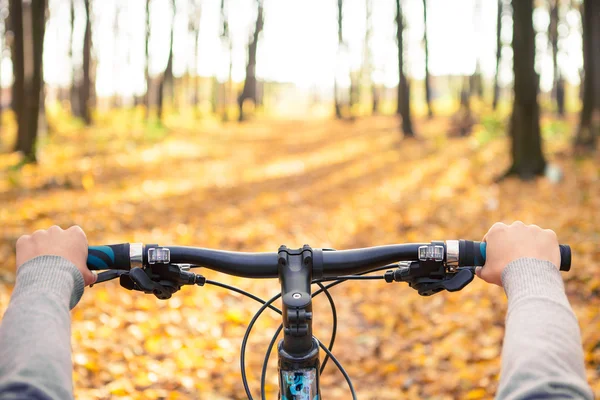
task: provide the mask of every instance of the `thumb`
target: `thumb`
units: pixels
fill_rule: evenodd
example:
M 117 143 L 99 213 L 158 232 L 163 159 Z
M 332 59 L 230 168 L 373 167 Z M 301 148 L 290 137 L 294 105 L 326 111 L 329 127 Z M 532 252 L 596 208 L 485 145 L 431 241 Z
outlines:
M 475 272 L 478 278 L 483 279 L 482 276 L 481 277 L 483 267 L 479 266 L 477 268 L 476 266 Z

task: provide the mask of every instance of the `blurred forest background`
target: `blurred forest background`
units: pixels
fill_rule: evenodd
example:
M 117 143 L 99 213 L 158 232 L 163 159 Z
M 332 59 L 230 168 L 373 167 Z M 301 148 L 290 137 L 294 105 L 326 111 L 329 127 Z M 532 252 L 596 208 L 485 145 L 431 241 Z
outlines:
M 494 222 L 520 220 L 554 229 L 574 249 L 574 268 L 564 275 L 567 290 L 581 326 L 588 378 L 596 395 L 600 397 L 600 170 L 595 144 L 600 131 L 600 1 L 594 0 L 139 0 L 1 0 L 0 5 L 0 231 L 0 311 L 7 307 L 15 276 L 14 244 L 20 235 L 55 224 L 83 226 L 91 244 L 134 242 L 188 245 L 246 251 L 274 251 L 279 245 L 345 248 L 460 238 L 479 240 Z M 89 288 L 73 314 L 74 385 L 77 399 L 129 398 L 244 399 L 239 366 L 239 349 L 245 326 L 258 306 L 238 295 L 211 288 L 185 288 L 168 301 L 128 291 L 111 282 Z M 334 290 L 341 322 L 334 352 L 349 372 L 361 399 L 490 399 L 497 388 L 506 301 L 502 289 L 475 281 L 461 292 L 421 298 L 411 288 L 375 283 L 348 283 Z M 275 315 L 260 320 L 246 358 L 256 397 L 264 350 L 278 323 Z M 244 280 L 206 272 L 207 276 L 267 297 L 277 292 L 278 282 Z M 322 377 L 324 394 L 333 400 L 349 397 L 340 374 L 330 364 Z M 324 341 L 332 328 L 327 304 L 316 301 L 315 334 Z M 269 398 L 276 398 L 276 357 L 272 356 L 268 381 Z

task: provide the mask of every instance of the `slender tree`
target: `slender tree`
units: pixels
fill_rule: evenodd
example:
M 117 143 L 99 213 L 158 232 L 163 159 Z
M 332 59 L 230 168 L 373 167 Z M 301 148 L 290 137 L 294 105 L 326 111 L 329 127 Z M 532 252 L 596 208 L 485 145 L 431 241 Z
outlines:
M 189 28 L 194 37 L 194 48 L 192 53 L 193 63 L 193 69 L 192 73 L 194 77 L 194 93 L 192 101 L 194 108 L 199 112 L 198 108 L 200 101 L 200 76 L 198 72 L 198 52 L 200 40 L 200 28 L 201 8 L 201 4 L 198 4 L 195 0 L 191 0 L 190 5 L 191 12 Z
M 475 53 L 475 58 L 476 62 L 475 69 L 474 73 L 471 75 L 469 85 L 470 95 L 475 95 L 482 99 L 483 97 L 483 81 L 482 77 L 481 68 L 480 52 L 478 48 L 474 49 Z M 480 0 L 475 0 L 474 20 L 473 24 L 474 28 L 474 35 L 480 35 L 480 23 L 482 15 L 481 10 L 481 4 Z
M 243 104 L 246 99 L 252 99 L 255 105 L 257 104 L 257 91 L 256 68 L 256 61 L 258 40 L 264 25 L 263 4 L 263 0 L 257 0 L 257 4 L 258 10 L 255 25 L 254 33 L 248 47 L 248 60 L 246 68 L 246 76 L 242 92 L 238 98 L 239 116 L 239 122 L 244 121 Z
M 338 11 L 337 15 L 338 35 L 338 45 L 341 49 L 343 45 L 343 0 L 338 0 Z M 337 72 L 334 77 L 334 99 L 335 115 L 337 119 L 342 119 L 341 102 L 339 96 L 339 90 L 338 85 Z
M 171 23 L 170 39 L 169 50 L 169 54 L 166 67 L 161 77 L 159 86 L 158 91 L 158 97 L 157 101 L 158 105 L 158 118 L 161 123 L 163 122 L 163 111 L 165 92 L 169 86 L 172 94 L 174 93 L 173 88 L 173 44 L 174 28 L 176 13 L 176 7 L 175 0 L 172 0 L 172 5 L 173 13 Z
M 398 58 L 399 80 L 397 106 L 397 113 L 402 117 L 402 131 L 405 137 L 413 137 L 414 135 L 410 112 L 410 89 L 408 81 L 404 71 L 404 50 L 403 41 L 404 21 L 401 4 L 401 0 L 396 0 L 396 5 L 397 11 L 396 16 L 397 34 Z
M 495 72 L 494 81 L 493 102 L 492 104 L 493 110 L 496 110 L 498 104 L 500 92 L 499 83 L 499 74 L 502 46 L 501 36 L 502 22 L 503 4 L 503 0 L 498 0 L 497 5 L 497 12 L 496 47 L 496 57 Z
M 30 70 L 31 76 L 26 76 L 25 85 L 25 91 L 23 101 L 23 106 L 19 120 L 18 137 L 15 150 L 23 153 L 29 162 L 36 162 L 36 144 L 38 133 L 38 127 L 40 111 L 40 101 L 42 90 L 42 60 L 46 18 L 46 1 L 34 1 L 27 7 L 30 7 L 32 48 L 31 60 L 32 64 Z
M 10 0 L 9 7 L 9 15 L 13 41 L 11 46 L 13 73 L 14 78 L 13 82 L 11 100 L 12 98 L 12 108 L 15 114 L 19 132 L 17 137 L 16 150 L 21 150 L 26 147 L 23 143 L 27 120 L 24 112 L 25 90 L 25 71 L 23 18 L 23 4 L 21 0 Z
M 113 35 L 114 44 L 113 51 L 114 51 L 113 58 L 113 75 L 115 80 L 120 74 L 120 72 L 123 67 L 124 61 L 121 57 L 119 46 L 126 41 L 121 32 L 119 20 L 122 9 L 125 5 L 125 3 L 117 2 L 115 4 L 115 10 L 112 35 Z M 112 97 L 112 107 L 117 110 L 121 105 L 121 100 L 117 85 L 115 85 Z
M 8 25 L 6 17 L 8 16 L 8 13 L 5 13 L 4 10 L 5 3 L 2 1 L 0 1 L 0 12 L 1 16 L 0 16 L 2 24 L 2 36 L 0 39 L 0 64 L 1 66 L 4 54 L 4 48 L 8 29 Z M 3 109 L 2 105 L 2 88 L 0 84 L 0 126 L 2 125 L 2 113 Z M 2 140 L 0 136 L 0 144 Z M 0 77 L 0 82 L 1 84 L 1 75 Z
M 69 90 L 69 98 L 72 117 L 82 118 L 83 116 L 79 107 L 80 106 L 79 97 L 79 88 L 78 81 L 79 71 L 75 67 L 74 56 L 72 51 L 74 42 L 74 38 L 75 12 L 75 6 L 74 4 L 75 0 L 70 0 L 70 32 L 69 59 L 71 63 L 71 73 L 72 71 L 71 84 Z
M 167 90 L 171 101 L 174 102 L 175 100 L 175 93 L 173 67 L 173 55 L 174 33 L 175 20 L 177 11 L 176 6 L 176 0 L 172 0 L 173 18 L 172 18 L 170 38 L 169 53 L 167 64 L 165 69 L 163 90 Z M 166 94 L 164 92 L 163 96 Z
M 225 0 L 221 0 L 220 13 L 222 26 L 221 39 L 223 47 L 227 48 L 229 57 L 228 58 L 229 63 L 227 84 L 219 85 L 219 81 L 215 79 L 215 83 L 212 87 L 216 89 L 213 97 L 216 99 L 214 108 L 217 109 L 222 105 L 222 121 L 229 121 L 229 113 L 230 97 L 233 85 L 232 76 L 233 63 L 232 54 L 232 42 L 229 30 L 229 26 L 228 11 L 226 13 Z
M 82 69 L 83 71 L 82 80 L 79 92 L 80 110 L 83 119 L 86 125 L 91 125 L 92 121 L 91 110 L 91 104 L 90 106 L 92 92 L 91 71 L 91 49 L 92 45 L 91 41 L 92 37 L 91 27 L 90 4 L 90 0 L 84 0 L 85 14 L 85 25 L 83 49 L 83 62 Z
M 371 110 L 374 115 L 378 113 L 379 105 L 379 93 L 377 85 L 373 78 L 373 63 L 371 47 L 371 42 L 373 30 L 373 20 L 372 16 L 373 6 L 373 0 L 366 0 L 365 4 L 366 16 L 366 25 L 364 45 L 364 74 L 366 75 L 366 79 L 371 88 L 372 102 Z
M 423 0 L 424 26 L 424 31 L 423 38 L 425 54 L 425 91 L 426 99 L 428 110 L 428 117 L 431 118 L 433 117 L 433 113 L 431 101 L 431 89 L 430 85 L 429 62 L 428 40 L 427 31 L 428 26 L 427 21 L 427 0 Z
M 596 141 L 599 134 L 600 136 L 600 51 L 597 50 L 600 48 L 600 2 L 591 0 L 585 0 L 583 4 L 583 43 L 584 65 L 583 98 L 583 106 L 581 111 L 579 127 L 577 131 L 575 143 L 577 147 L 591 149 L 595 149 Z
M 557 109 L 557 113 L 559 117 L 563 117 L 565 112 L 564 107 L 564 81 L 561 75 L 558 63 L 558 26 L 560 21 L 559 12 L 559 0 L 549 0 L 550 12 L 550 21 L 548 29 L 548 35 L 552 53 L 553 65 L 553 81 L 552 98 L 556 101 Z
M 510 125 L 512 165 L 504 176 L 516 175 L 523 179 L 527 180 L 544 173 L 546 163 L 542 150 L 539 119 L 539 107 L 537 99 L 539 80 L 534 68 L 535 48 L 535 34 L 533 26 L 533 0 L 512 0 L 513 14 L 513 37 L 512 44 L 514 56 L 514 99 Z
M 149 69 L 149 41 L 151 25 L 150 24 L 150 0 L 146 0 L 145 13 L 146 18 L 145 21 L 145 69 L 146 91 L 144 98 L 145 110 L 145 116 L 146 122 L 149 118 L 150 112 L 151 98 L 150 100 L 152 83 L 150 78 Z

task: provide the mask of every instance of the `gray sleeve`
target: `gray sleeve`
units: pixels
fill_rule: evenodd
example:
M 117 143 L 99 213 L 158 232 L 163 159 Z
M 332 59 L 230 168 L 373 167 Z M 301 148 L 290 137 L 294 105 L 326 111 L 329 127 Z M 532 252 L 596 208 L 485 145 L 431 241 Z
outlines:
M 44 399 L 73 399 L 71 347 L 71 322 L 70 311 L 77 303 L 83 294 L 84 284 L 83 278 L 77 267 L 64 258 L 56 256 L 39 256 L 18 267 L 15 287 L 0 326 L 0 400 Z
M 506 329 L 502 353 L 502 372 L 496 399 L 507 400 L 543 398 L 552 399 L 594 399 L 593 393 L 586 380 L 581 335 L 577 319 L 571 308 L 565 292 L 562 277 L 556 266 L 549 262 L 531 258 L 522 258 L 510 263 L 502 273 L 502 280 L 508 299 L 508 310 L 506 318 Z

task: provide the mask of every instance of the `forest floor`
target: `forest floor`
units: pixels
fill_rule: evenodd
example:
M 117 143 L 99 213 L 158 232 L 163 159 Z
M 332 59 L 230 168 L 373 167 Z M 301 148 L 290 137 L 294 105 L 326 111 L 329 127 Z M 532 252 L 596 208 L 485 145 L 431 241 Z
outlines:
M 14 244 L 19 235 L 55 224 L 65 227 L 78 223 L 86 231 L 90 245 L 129 242 L 189 245 L 244 251 L 275 251 L 279 245 L 344 248 L 462 238 L 479 241 L 494 222 L 520 220 L 556 230 L 562 243 L 570 243 L 574 252 L 572 271 L 564 274 L 567 291 L 581 326 L 588 378 L 600 397 L 600 169 L 597 158 L 572 156 L 568 139 L 574 119 L 564 122 L 544 119 L 545 151 L 549 161 L 563 172 L 560 182 L 544 178 L 526 183 L 511 178 L 496 184 L 493 180 L 508 167 L 508 144 L 493 119 L 482 121 L 471 138 L 446 139 L 447 118 L 415 121 L 419 140 L 402 140 L 395 117 L 362 118 L 352 123 L 321 120 L 232 123 L 168 121 L 169 130 L 143 128 L 123 118 L 88 129 L 72 126 L 60 127 L 45 144 L 39 165 L 11 168 L 18 161 L 13 154 L 0 155 L 0 254 L 4 267 L 0 268 L 0 316 L 7 306 L 14 278 Z M 168 301 L 123 289 L 115 281 L 88 288 L 73 314 L 74 391 L 77 399 L 245 399 L 240 377 L 239 348 L 247 324 L 259 304 L 216 287 L 185 287 Z M 506 301 L 502 290 L 476 280 L 461 292 L 422 297 L 405 285 L 379 282 L 350 282 L 332 289 L 340 320 L 334 352 L 353 379 L 359 399 L 490 399 L 497 388 Z M 254 396 L 259 396 L 260 369 L 265 350 L 277 324 L 277 315 L 268 315 L 257 323 L 250 340 L 247 364 Z M 205 276 L 232 284 L 266 298 L 278 292 L 277 280 L 250 281 L 206 271 Z M 349 391 L 331 362 L 320 380 L 328 399 L 349 399 Z M 327 343 L 331 329 L 331 317 L 325 297 L 315 302 L 315 335 Z M 276 354 L 272 354 L 267 380 L 269 397 L 274 399 L 277 385 Z

